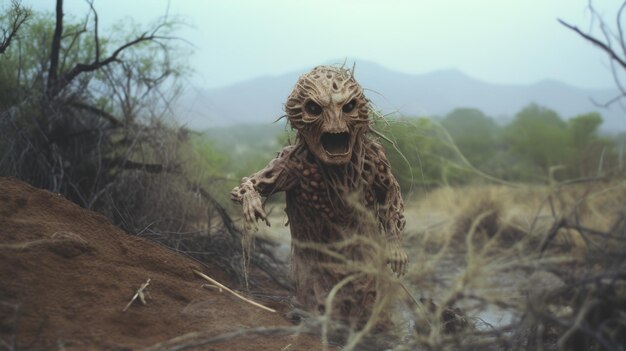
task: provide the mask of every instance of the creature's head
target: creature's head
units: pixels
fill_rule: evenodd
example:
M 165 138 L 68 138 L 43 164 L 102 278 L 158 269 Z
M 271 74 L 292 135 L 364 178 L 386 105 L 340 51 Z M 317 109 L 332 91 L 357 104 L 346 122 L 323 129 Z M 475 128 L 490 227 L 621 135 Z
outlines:
M 370 107 L 361 87 L 354 78 L 351 71 L 342 67 L 326 66 L 318 66 L 311 71 L 301 76 L 285 104 L 285 110 L 289 121 L 302 137 L 310 150 L 321 162 L 334 165 L 346 164 L 350 161 L 355 144 L 360 138 L 364 138 L 369 126 L 368 116 Z

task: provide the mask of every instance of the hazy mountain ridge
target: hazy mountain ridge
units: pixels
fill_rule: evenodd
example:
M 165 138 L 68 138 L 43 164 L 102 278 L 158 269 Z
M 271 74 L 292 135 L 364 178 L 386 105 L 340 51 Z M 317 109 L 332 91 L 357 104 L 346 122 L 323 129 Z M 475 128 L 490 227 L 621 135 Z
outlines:
M 604 117 L 603 130 L 626 130 L 626 114 L 617 106 L 608 109 L 595 106 L 591 99 L 602 103 L 616 96 L 617 91 L 612 89 L 585 89 L 572 86 L 558 81 L 546 80 L 530 85 L 509 85 L 484 82 L 469 76 L 457 70 L 445 70 L 416 75 L 393 71 L 373 63 L 358 61 L 354 75 L 366 90 L 366 94 L 383 113 L 396 112 L 403 115 L 418 116 L 442 116 L 459 107 L 470 107 L 477 108 L 498 120 L 511 118 L 526 105 L 535 103 L 557 111 L 564 119 L 596 110 Z M 181 101 L 182 108 L 178 113 L 188 117 L 182 119 L 192 127 L 199 129 L 210 127 L 249 123 L 270 123 L 284 114 L 282 107 L 297 79 L 306 69 L 277 76 L 266 76 L 215 89 L 200 89 L 186 94 Z

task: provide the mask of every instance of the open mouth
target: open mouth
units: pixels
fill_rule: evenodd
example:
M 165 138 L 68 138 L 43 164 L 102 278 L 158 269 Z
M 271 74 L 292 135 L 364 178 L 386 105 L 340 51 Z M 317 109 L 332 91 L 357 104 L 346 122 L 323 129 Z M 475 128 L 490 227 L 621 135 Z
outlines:
M 320 139 L 321 144 L 324 149 L 328 154 L 333 155 L 346 155 L 349 151 L 350 134 L 347 132 L 342 132 L 340 133 L 323 133 Z

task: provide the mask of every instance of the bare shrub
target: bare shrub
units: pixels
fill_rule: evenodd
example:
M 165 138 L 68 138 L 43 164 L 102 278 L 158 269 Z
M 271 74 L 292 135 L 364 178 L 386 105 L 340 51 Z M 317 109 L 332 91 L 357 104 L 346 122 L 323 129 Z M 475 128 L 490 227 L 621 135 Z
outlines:
M 219 188 L 195 170 L 195 160 L 189 157 L 191 132 L 172 123 L 172 107 L 181 90 L 180 79 L 188 70 L 181 53 L 189 51 L 173 34 L 180 23 L 174 17 L 161 18 L 147 31 L 118 33 L 105 38 L 100 31 L 97 11 L 91 1 L 89 16 L 83 21 L 74 21 L 63 15 L 63 0 L 57 0 L 54 16 L 30 13 L 15 1 L 13 6 L 21 17 L 8 21 L 9 31 L 0 54 L 0 89 L 12 94 L 0 94 L 0 175 L 16 177 L 33 185 L 62 195 L 86 208 L 101 212 L 128 233 L 146 236 L 204 261 L 216 263 L 243 282 L 241 242 L 243 235 L 234 225 L 227 212 L 211 194 Z M 253 255 L 252 264 L 285 288 L 289 287 L 283 263 L 273 257 L 270 241 L 258 240 L 258 251 Z M 2 15 L 0 25 L 8 20 Z

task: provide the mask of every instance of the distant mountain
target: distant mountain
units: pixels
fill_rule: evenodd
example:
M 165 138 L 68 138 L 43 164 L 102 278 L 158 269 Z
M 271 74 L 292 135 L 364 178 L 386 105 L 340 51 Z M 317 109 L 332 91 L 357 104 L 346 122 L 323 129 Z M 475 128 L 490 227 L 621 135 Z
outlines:
M 592 101 L 605 102 L 617 95 L 617 91 L 609 89 L 584 89 L 571 86 L 561 82 L 548 80 L 529 85 L 508 85 L 483 82 L 456 70 L 446 70 L 417 75 L 407 74 L 390 70 L 374 63 L 358 61 L 355 70 L 356 78 L 366 90 L 366 94 L 380 110 L 386 113 L 396 112 L 407 116 L 442 116 L 459 107 L 477 108 L 500 121 L 509 120 L 524 107 L 533 102 L 557 111 L 564 119 L 592 111 L 600 112 L 604 120 L 601 129 L 612 131 L 626 131 L 626 113 L 617 105 L 609 109 L 597 107 Z M 190 127 L 198 129 L 247 123 L 270 123 L 283 115 L 282 107 L 298 77 L 308 69 L 277 76 L 267 76 L 215 89 L 201 89 L 188 93 L 182 98 L 179 113 Z

